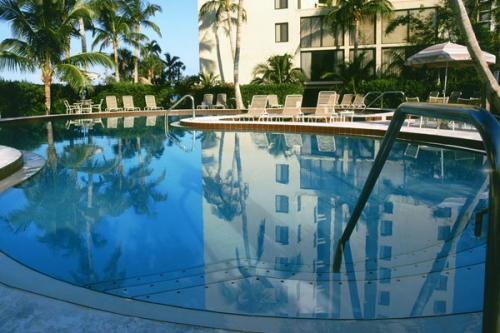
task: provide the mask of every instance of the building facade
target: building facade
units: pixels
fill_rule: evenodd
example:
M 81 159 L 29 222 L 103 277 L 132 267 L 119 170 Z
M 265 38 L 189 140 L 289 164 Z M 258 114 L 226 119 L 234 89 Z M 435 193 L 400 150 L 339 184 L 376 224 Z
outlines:
M 306 87 L 316 87 L 327 86 L 332 83 L 319 78 L 325 72 L 332 72 L 337 64 L 351 61 L 354 55 L 354 31 L 344 31 L 340 27 L 334 34 L 324 21 L 324 17 L 328 10 L 323 0 L 285 0 L 261 1 L 245 1 L 245 7 L 247 19 L 241 30 L 240 83 L 249 83 L 253 78 L 253 70 L 257 64 L 266 62 L 273 55 L 291 54 L 294 58 L 295 66 L 303 69 L 307 77 Z M 199 19 L 200 72 L 218 74 L 220 80 L 233 83 L 233 55 L 236 33 L 236 25 L 233 25 L 230 37 L 226 19 L 215 25 L 215 14 L 211 13 Z M 384 72 L 391 60 L 391 51 L 404 45 L 410 30 L 408 26 L 401 26 L 388 36 L 384 33 L 389 20 L 377 17 L 372 20 L 367 20 L 360 25 L 360 33 L 357 39 L 359 52 L 364 52 L 366 61 L 374 59 L 378 73 Z M 412 11 L 426 15 L 435 11 L 436 0 L 413 1 L 403 0 L 396 0 L 391 2 L 395 10 L 392 17 L 405 16 Z M 208 0 L 198 0 L 198 10 L 205 4 Z

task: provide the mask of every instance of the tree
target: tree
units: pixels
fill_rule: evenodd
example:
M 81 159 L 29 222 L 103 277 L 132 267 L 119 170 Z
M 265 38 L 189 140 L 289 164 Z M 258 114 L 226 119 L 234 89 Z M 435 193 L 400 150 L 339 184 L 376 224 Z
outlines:
M 301 83 L 305 82 L 305 75 L 302 69 L 297 67 L 293 67 L 293 56 L 289 54 L 285 54 L 283 55 L 278 55 L 272 56 L 264 63 L 257 64 L 253 71 L 254 78 L 251 83 L 264 84 Z
M 165 60 L 163 62 L 165 69 L 163 74 L 165 78 L 165 80 L 170 82 L 171 83 L 175 81 L 177 78 L 177 82 L 179 80 L 181 71 L 185 70 L 185 66 L 183 62 L 182 61 L 181 62 L 179 57 L 175 56 L 171 56 L 170 53 L 165 53 L 164 56 L 165 56 Z
M 17 69 L 23 72 L 34 72 L 38 69 L 42 71 L 41 76 L 44 88 L 46 114 L 50 114 L 51 104 L 51 84 L 54 77 L 65 81 L 76 90 L 80 90 L 92 83 L 82 69 L 87 64 L 110 67 L 112 64 L 108 56 L 99 52 L 82 53 L 74 56 L 66 57 L 67 41 L 76 31 L 74 24 L 80 17 L 89 19 L 91 13 L 81 0 L 74 2 L 73 6 L 65 5 L 59 1 L 28 0 L 22 1 L 0 0 L 0 20 L 10 22 L 13 37 L 0 42 L 0 69 Z
M 337 25 L 340 25 L 347 29 L 352 25 L 354 25 L 354 54 L 357 55 L 358 45 L 358 40 L 360 32 L 359 26 L 362 21 L 369 19 L 373 21 L 376 15 L 379 14 L 384 18 L 388 18 L 393 14 L 394 9 L 390 1 L 386 0 L 335 0 L 335 7 L 334 5 L 334 0 L 327 0 L 326 3 L 329 7 L 329 12 L 325 15 L 326 20 L 332 24 L 332 30 L 336 29 Z
M 100 44 L 100 51 L 111 45 L 113 49 L 115 72 L 115 81 L 120 83 L 118 51 L 119 45 L 121 41 L 131 43 L 130 34 L 131 36 L 130 23 L 125 16 L 121 15 L 120 16 L 118 4 L 115 0 L 94 0 L 93 7 L 96 12 L 96 21 L 99 26 L 94 28 L 95 38 L 91 48 L 93 48 Z
M 158 72 L 159 74 L 163 69 L 163 62 L 159 56 L 162 51 L 160 45 L 154 40 L 147 43 L 143 46 L 141 50 L 142 62 L 140 63 L 142 72 L 145 72 L 145 76 L 148 82 L 155 83 Z
M 211 0 L 204 3 L 201 7 L 199 11 L 199 18 L 200 20 L 206 17 L 213 12 L 215 12 L 215 21 L 214 23 L 217 27 L 220 23 L 225 22 L 227 29 L 227 34 L 229 39 L 233 62 L 235 58 L 235 47 L 233 41 L 233 35 L 232 28 L 233 24 L 238 24 L 238 18 L 233 17 L 234 14 L 238 15 L 239 9 L 239 5 L 231 0 Z M 246 13 L 243 9 L 242 18 L 242 22 L 246 21 Z
M 242 25 L 245 20 L 246 16 L 244 8 L 244 0 L 239 0 L 238 11 L 237 29 L 236 36 L 235 52 L 234 65 L 234 79 L 235 89 L 236 107 L 240 109 L 244 108 L 241 92 L 239 81 L 239 64 L 241 48 Z
M 482 52 L 474 33 L 468 14 L 462 1 L 460 0 L 451 1 L 455 15 L 457 16 L 460 29 L 465 37 L 468 50 L 474 62 L 475 68 L 481 80 L 485 87 L 486 93 L 486 97 L 493 106 L 492 111 L 496 116 L 500 115 L 500 87 L 494 77 L 486 62 L 482 56 Z
M 120 80 L 128 81 L 132 81 L 134 68 L 135 58 L 130 50 L 125 48 L 120 48 L 116 51 L 118 51 L 118 66 L 119 70 Z
M 144 38 L 144 35 L 140 34 L 141 26 L 144 26 L 150 28 L 154 31 L 161 37 L 160 28 L 153 22 L 148 19 L 152 16 L 155 16 L 156 12 L 161 12 L 162 10 L 160 6 L 147 3 L 145 5 L 142 0 L 122 0 L 121 3 L 126 19 L 131 23 L 134 34 L 133 36 L 134 40 L 134 54 L 135 58 L 134 65 L 134 83 L 138 83 L 138 71 L 139 49 L 139 43 L 142 38 Z

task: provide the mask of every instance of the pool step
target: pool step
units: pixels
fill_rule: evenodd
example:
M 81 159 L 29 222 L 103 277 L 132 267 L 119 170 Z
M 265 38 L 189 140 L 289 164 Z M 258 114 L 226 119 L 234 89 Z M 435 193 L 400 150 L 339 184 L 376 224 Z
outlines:
M 17 171 L 21 169 L 24 163 L 23 158 L 23 154 L 18 150 L 10 147 L 4 146 L 0 146 L 0 181 L 8 177 Z

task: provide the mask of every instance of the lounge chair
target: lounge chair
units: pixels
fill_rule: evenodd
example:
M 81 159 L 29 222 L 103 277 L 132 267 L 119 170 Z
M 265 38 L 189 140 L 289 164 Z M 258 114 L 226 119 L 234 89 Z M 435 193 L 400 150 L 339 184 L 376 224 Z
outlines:
M 303 115 L 301 111 L 301 107 L 303 98 L 303 95 L 287 95 L 285 101 L 282 112 L 275 115 L 271 115 L 272 120 L 285 120 L 289 119 L 293 121 L 296 120 L 302 119 Z
M 477 98 L 472 98 L 468 99 L 464 98 L 458 98 L 457 101 L 459 104 L 463 104 L 476 106 L 480 106 L 481 104 L 481 100 Z
M 449 96 L 449 98 L 448 103 L 452 103 L 454 104 L 458 103 L 458 100 L 462 94 L 462 92 L 457 91 L 453 91 Z
M 123 107 L 125 111 L 138 111 L 142 110 L 138 107 L 135 107 L 134 104 L 133 97 L 129 95 L 127 95 L 122 97 L 123 103 Z
M 365 98 L 365 95 L 360 94 L 356 94 L 353 101 L 352 101 L 351 105 L 353 109 L 358 109 L 363 108 L 366 106 L 364 102 Z
M 109 112 L 118 111 L 123 111 L 123 108 L 118 107 L 116 96 L 106 96 L 106 107 L 105 111 Z
M 213 106 L 213 95 L 211 94 L 205 94 L 202 102 L 200 106 L 199 104 L 197 107 L 197 109 L 211 109 Z
M 248 108 L 248 112 L 245 114 L 234 116 L 233 120 L 241 119 L 239 120 L 253 120 L 257 119 L 260 120 L 265 118 L 269 118 L 269 114 L 268 114 L 266 109 L 268 96 L 266 95 L 253 95 L 251 103 Z
M 330 119 L 332 115 L 336 114 L 335 111 L 335 104 L 338 99 L 336 91 L 319 91 L 318 98 L 316 108 L 314 113 L 309 115 L 304 116 L 304 121 L 314 121 L 323 120 L 326 122 Z
M 163 110 L 163 108 L 159 106 L 157 106 L 155 96 L 153 95 L 146 95 L 145 98 L 145 102 L 146 106 L 145 106 L 144 110 Z
M 439 95 L 439 91 L 432 91 L 429 93 L 428 100 L 432 97 L 438 97 Z
M 225 109 L 226 107 L 227 99 L 227 95 L 224 93 L 219 93 L 216 98 L 216 102 L 213 106 L 213 108 L 218 109 Z
M 101 98 L 99 103 L 91 104 L 91 108 L 92 110 L 96 110 L 98 112 L 102 112 L 102 108 L 103 98 L 102 100 Z
M 281 108 L 284 106 L 280 104 L 279 105 L 278 96 L 274 94 L 273 94 L 269 95 L 268 96 L 268 104 L 269 108 Z
M 323 152 L 335 152 L 336 150 L 336 144 L 335 137 L 330 135 L 316 135 L 317 143 L 318 147 L 318 151 Z
M 429 103 L 439 103 L 444 104 L 448 103 L 449 97 L 429 97 Z
M 66 108 L 66 114 L 80 113 L 80 110 L 78 106 L 79 105 L 72 105 L 66 100 L 64 100 L 64 104 Z
M 347 108 L 351 107 L 354 95 L 352 94 L 344 94 L 340 103 L 339 102 L 339 107 L 342 108 Z

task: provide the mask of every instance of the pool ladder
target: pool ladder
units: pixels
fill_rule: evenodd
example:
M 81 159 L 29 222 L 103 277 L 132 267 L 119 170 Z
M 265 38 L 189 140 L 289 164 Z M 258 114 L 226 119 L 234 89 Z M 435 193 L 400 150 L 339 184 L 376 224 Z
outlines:
M 414 103 L 403 103 L 396 110 L 382 142 L 367 179 L 355 207 L 343 233 L 337 243 L 333 267 L 333 272 L 339 272 L 346 243 L 349 239 L 354 229 L 368 199 L 376 183 L 389 154 L 407 117 L 412 115 L 416 116 L 437 118 L 454 121 L 467 122 L 473 125 L 478 131 L 483 141 L 489 165 L 490 189 L 489 187 L 488 226 L 486 243 L 485 276 L 482 332 L 500 332 L 500 192 L 500 125 L 498 120 L 488 111 L 478 108 L 461 108 L 444 104 L 443 106 Z
M 168 116 L 169 112 L 182 102 L 184 100 L 188 98 L 191 100 L 192 108 L 192 116 L 194 119 L 196 115 L 194 105 L 195 105 L 194 98 L 190 95 L 185 95 L 182 97 L 174 104 L 167 110 L 165 112 L 165 122 L 164 120 L 165 126 L 165 136 L 185 152 L 190 152 L 194 150 L 195 149 L 196 139 L 196 131 L 193 132 L 192 140 L 192 144 L 191 148 L 186 147 L 184 144 L 173 135 L 169 132 L 169 127 Z

